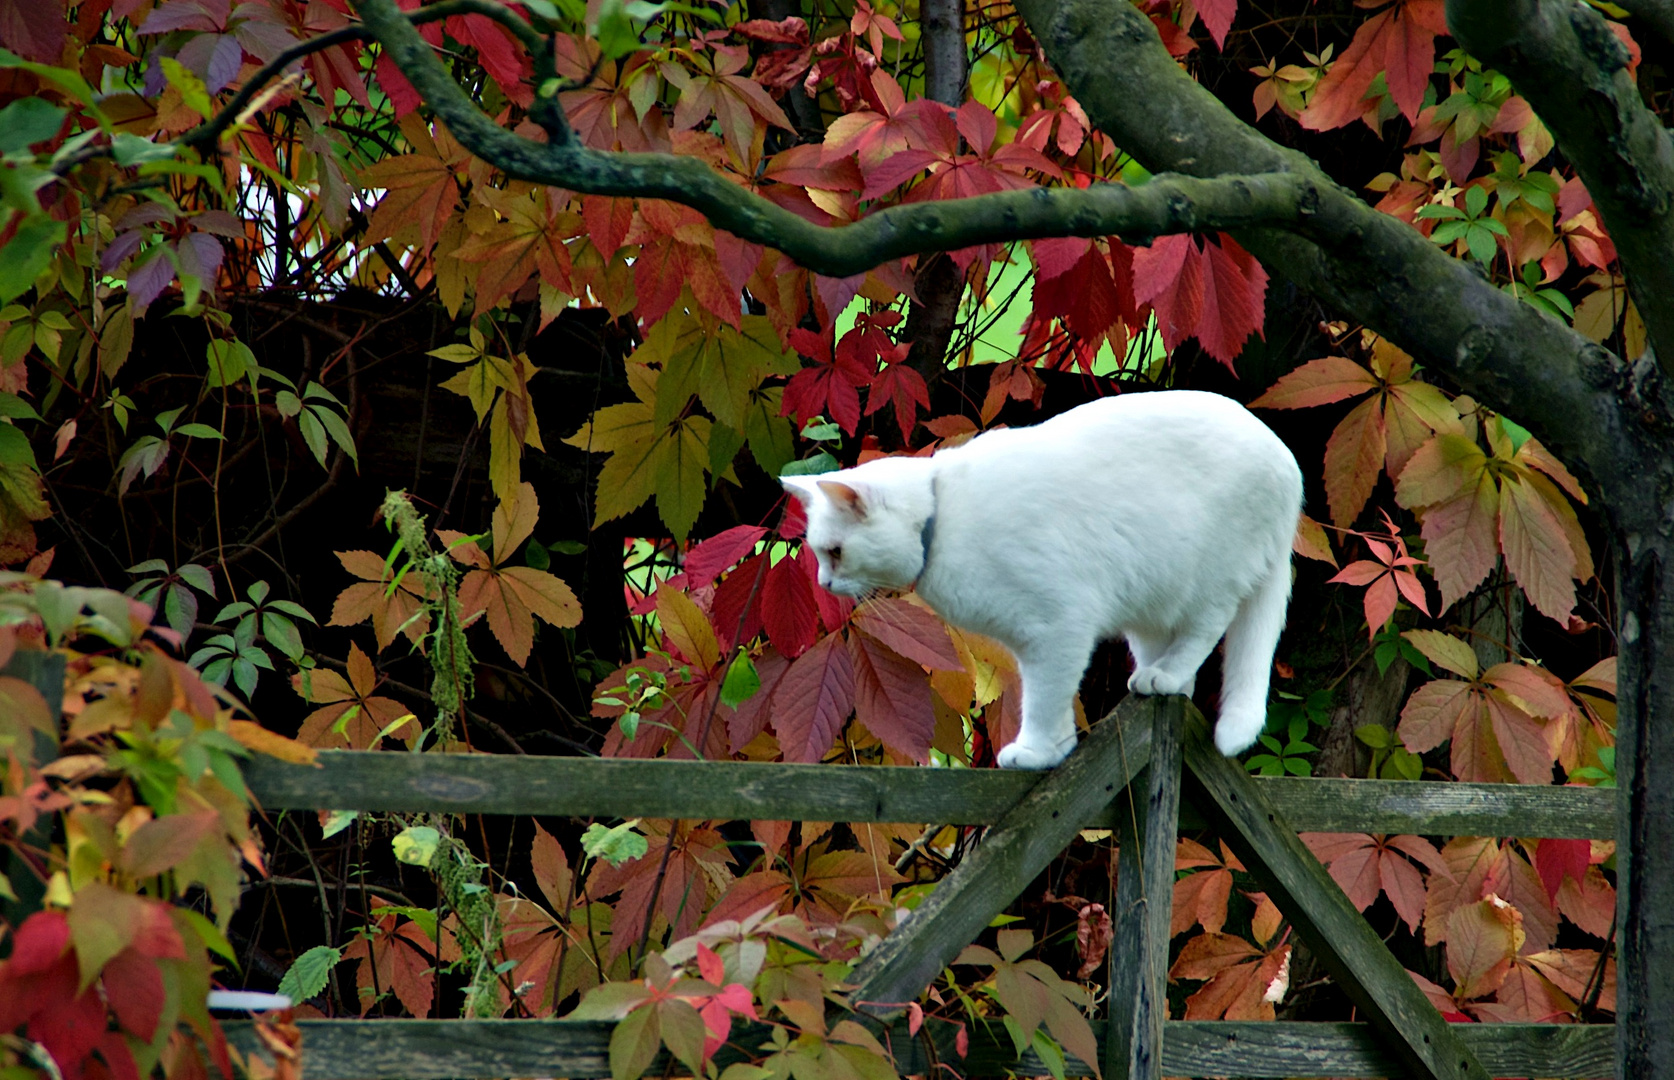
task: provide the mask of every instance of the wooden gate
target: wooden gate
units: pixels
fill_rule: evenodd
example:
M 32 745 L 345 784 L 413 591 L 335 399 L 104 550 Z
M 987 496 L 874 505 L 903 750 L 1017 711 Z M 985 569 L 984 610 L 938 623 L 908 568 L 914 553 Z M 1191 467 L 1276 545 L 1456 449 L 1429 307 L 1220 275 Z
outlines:
M 1615 792 L 1590 788 L 1254 777 L 1215 750 L 1204 718 L 1184 698 L 1129 698 L 1098 725 L 1064 764 L 1050 773 L 645 760 L 350 752 L 322 752 L 318 768 L 257 758 L 246 767 L 248 787 L 265 808 L 577 816 L 939 823 L 989 826 L 980 844 L 854 971 L 855 999 L 885 1022 L 924 989 L 1085 827 L 1113 827 L 1120 838 L 1109 979 L 1111 1016 L 1102 1035 L 1104 1077 L 1413 1077 L 1428 1080 L 1485 1080 L 1493 1076 L 1606 1077 L 1613 1075 L 1613 1025 L 1447 1024 L 1298 837 L 1296 830 L 1579 839 L 1615 836 Z M 1176 833 L 1181 824 L 1212 826 L 1256 878 L 1364 1020 L 1355 1024 L 1167 1020 L 1166 977 Z M 380 1020 L 303 1021 L 306 1080 L 451 1080 L 525 1076 L 607 1078 L 610 1023 L 551 1020 Z M 962 1070 L 975 1077 L 1046 1073 L 1031 1054 L 1018 1061 L 1007 1039 L 975 1035 Z M 926 1072 L 931 1060 L 954 1060 L 951 1031 L 928 1025 L 913 1039 L 903 1025 L 893 1038 L 900 1073 Z M 228 1037 L 252 1047 L 250 1025 L 233 1023 Z

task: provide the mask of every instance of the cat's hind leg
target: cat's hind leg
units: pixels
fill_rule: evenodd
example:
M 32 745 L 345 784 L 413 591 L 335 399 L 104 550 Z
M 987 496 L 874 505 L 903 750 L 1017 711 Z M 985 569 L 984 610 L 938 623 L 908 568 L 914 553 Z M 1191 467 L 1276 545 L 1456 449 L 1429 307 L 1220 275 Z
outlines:
M 1285 620 L 1291 585 L 1291 571 L 1288 550 L 1281 561 L 1243 602 L 1227 630 L 1220 708 L 1214 734 L 1216 746 L 1229 757 L 1252 746 L 1265 728 L 1270 677 L 1274 655 Z
M 1001 768 L 1048 769 L 1062 762 L 1076 746 L 1073 700 L 1093 649 L 1093 642 L 1077 643 L 1060 640 L 1046 646 L 1017 652 L 1022 686 L 1022 722 L 1018 737 L 999 752 L 995 760 Z

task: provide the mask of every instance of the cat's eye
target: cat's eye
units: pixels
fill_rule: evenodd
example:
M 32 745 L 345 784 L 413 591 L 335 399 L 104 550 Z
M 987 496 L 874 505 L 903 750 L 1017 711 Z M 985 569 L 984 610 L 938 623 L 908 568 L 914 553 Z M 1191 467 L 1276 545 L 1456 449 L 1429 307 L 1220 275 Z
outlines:
M 827 550 L 826 554 L 829 561 L 834 563 L 840 561 L 842 552 L 841 546 L 833 546 Z

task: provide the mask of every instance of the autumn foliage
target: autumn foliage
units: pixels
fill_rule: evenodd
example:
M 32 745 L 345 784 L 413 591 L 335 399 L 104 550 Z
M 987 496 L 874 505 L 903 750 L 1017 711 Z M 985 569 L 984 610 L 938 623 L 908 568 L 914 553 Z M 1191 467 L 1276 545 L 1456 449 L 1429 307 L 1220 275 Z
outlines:
M 637 1080 L 661 1047 L 696 1076 L 744 1022 L 769 1025 L 752 1059 L 775 1075 L 888 1080 L 894 1061 L 867 1028 L 825 1012 L 853 965 L 976 841 L 959 827 L 758 821 L 496 822 L 333 812 L 250 825 L 233 755 L 531 752 L 944 768 L 987 767 L 1018 728 L 1016 663 L 996 642 L 945 626 L 911 593 L 852 602 L 827 593 L 776 478 L 937 449 L 1104 394 L 1196 385 L 1239 396 L 1284 434 L 1311 480 L 1292 619 L 1254 772 L 1528 784 L 1614 784 L 1615 669 L 1608 567 L 1595 557 L 1589 492 L 1531 433 L 1428 372 L 1388 340 L 1299 300 L 1229 233 L 1041 238 L 896 259 L 846 279 L 819 275 L 668 200 L 587 195 L 513 179 L 464 150 L 377 43 L 354 37 L 348 0 L 0 0 L 0 566 L 0 661 L 17 646 L 65 655 L 65 724 L 57 728 L 0 675 L 0 843 L 28 863 L 39 894 L 0 919 L 0 1028 L 41 1045 L 64 1077 L 196 1076 L 229 1063 L 203 1000 L 212 982 L 288 992 L 305 1015 L 589 1017 L 616 1020 L 612 1075 Z M 549 29 L 558 82 L 537 87 L 522 42 L 480 11 L 421 22 L 421 31 L 489 116 L 525 137 L 545 137 L 530 110 L 553 96 L 587 148 L 698 158 L 732 183 L 820 226 L 988 193 L 1151 181 L 1086 115 L 1010 5 L 965 5 L 968 91 L 954 107 L 927 98 L 918 5 L 846 0 L 834 5 L 527 2 L 513 11 Z M 1633 358 L 1646 335 L 1590 196 L 1510 82 L 1450 44 L 1439 0 L 1295 6 L 1296 36 L 1236 0 L 1144 0 L 1165 47 L 1240 115 L 1322 154 L 1373 203 L 1516 298 Z M 1304 837 L 1345 893 L 1391 940 L 1437 1007 L 1459 1022 L 1593 1020 L 1614 1010 L 1614 850 L 1608 842 L 1347 834 Z M 1049 1062 L 1100 1060 L 1091 1033 L 1107 975 L 1113 840 L 1089 830 L 993 936 L 971 946 L 912 1015 L 996 1027 Z M 1179 1019 L 1341 1016 L 1330 990 L 1293 991 L 1291 927 L 1226 847 L 1183 836 L 1173 886 L 1172 1013 Z M 1094 721 L 1125 682 L 1125 656 L 1101 654 L 1084 687 L 1081 721 Z M 1351 687 L 1398 680 L 1388 715 L 1340 716 Z M 417 526 L 373 519 L 387 488 L 409 489 Z M 953 282 L 952 329 L 927 330 L 937 275 Z M 71 616 L 51 575 L 130 588 L 82 596 Z M 326 34 L 284 73 L 258 88 L 262 66 Z M 36 1068 L 3 1041 L 0 1070 Z M 37 728 L 66 756 L 32 757 Z M 29 838 L 53 814 L 63 836 Z

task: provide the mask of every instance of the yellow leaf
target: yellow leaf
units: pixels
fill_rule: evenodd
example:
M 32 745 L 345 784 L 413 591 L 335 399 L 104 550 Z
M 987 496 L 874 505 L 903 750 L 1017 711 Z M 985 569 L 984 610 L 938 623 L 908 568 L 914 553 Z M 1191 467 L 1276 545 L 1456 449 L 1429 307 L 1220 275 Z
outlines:
M 1292 547 L 1294 552 L 1304 557 L 1324 562 L 1336 567 L 1338 562 L 1331 548 L 1327 534 L 1320 524 L 1304 514 L 1299 521 Z
M 677 589 L 664 587 L 656 591 L 656 607 L 663 632 L 669 644 L 688 660 L 704 670 L 713 669 L 719 660 L 719 645 L 707 617 L 687 595 Z
M 659 515 L 677 540 L 684 541 L 701 510 L 707 494 L 704 473 L 708 463 L 708 440 L 712 423 L 707 418 L 690 416 L 673 425 L 657 445 L 654 475 Z
M 1402 636 L 1412 644 L 1427 658 L 1438 665 L 1466 679 L 1474 679 L 1478 672 L 1478 659 L 1469 644 L 1448 634 L 1437 631 L 1415 630 L 1404 632 Z
M 503 394 L 494 404 L 490 428 L 490 451 L 489 476 L 492 489 L 498 499 L 515 498 L 521 479 L 521 459 L 524 442 L 516 437 L 509 419 L 510 398 Z

